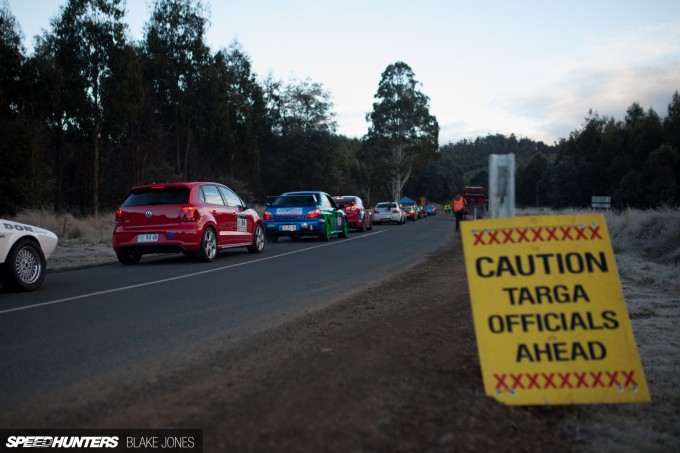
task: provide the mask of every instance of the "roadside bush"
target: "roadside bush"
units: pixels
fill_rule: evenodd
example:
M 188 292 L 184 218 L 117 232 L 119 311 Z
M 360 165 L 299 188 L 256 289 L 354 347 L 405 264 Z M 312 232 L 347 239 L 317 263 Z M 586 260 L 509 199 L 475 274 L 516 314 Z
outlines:
M 18 222 L 36 226 L 52 231 L 59 237 L 59 240 L 78 240 L 88 243 L 110 243 L 114 224 L 114 213 L 104 213 L 97 216 L 75 217 L 68 213 L 59 214 L 46 210 L 27 210 L 18 214 L 14 219 Z

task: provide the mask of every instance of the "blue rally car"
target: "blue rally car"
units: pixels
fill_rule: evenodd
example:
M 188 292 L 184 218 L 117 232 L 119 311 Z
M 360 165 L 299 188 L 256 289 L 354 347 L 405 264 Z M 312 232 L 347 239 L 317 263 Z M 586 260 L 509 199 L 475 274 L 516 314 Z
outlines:
M 277 241 L 280 236 L 288 236 L 294 239 L 304 236 L 317 236 L 323 241 L 329 241 L 331 236 L 336 234 L 345 239 L 348 235 L 348 221 L 345 213 L 335 202 L 331 196 L 324 192 L 308 191 L 300 192 L 288 192 L 278 196 L 270 196 L 266 197 L 264 216 L 265 229 L 268 241 Z

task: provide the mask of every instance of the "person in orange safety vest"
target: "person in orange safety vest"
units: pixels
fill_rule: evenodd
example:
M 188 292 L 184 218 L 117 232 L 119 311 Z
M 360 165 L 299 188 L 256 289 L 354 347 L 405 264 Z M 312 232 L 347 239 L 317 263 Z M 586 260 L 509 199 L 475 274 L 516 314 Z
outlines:
M 456 221 L 456 232 L 460 231 L 459 230 L 459 225 L 465 211 L 467 203 L 464 197 L 460 195 L 460 192 L 457 192 L 452 201 L 452 206 L 454 213 Z

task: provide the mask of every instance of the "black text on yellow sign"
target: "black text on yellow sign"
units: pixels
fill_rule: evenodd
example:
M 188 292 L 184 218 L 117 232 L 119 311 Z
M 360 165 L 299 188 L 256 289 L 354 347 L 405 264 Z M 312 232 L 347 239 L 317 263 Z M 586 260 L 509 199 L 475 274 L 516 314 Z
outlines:
M 504 403 L 514 405 L 616 403 L 649 401 L 650 397 L 627 311 L 606 223 L 603 215 L 574 215 L 567 216 L 518 217 L 467 222 L 462 223 L 462 235 L 477 342 L 486 394 Z

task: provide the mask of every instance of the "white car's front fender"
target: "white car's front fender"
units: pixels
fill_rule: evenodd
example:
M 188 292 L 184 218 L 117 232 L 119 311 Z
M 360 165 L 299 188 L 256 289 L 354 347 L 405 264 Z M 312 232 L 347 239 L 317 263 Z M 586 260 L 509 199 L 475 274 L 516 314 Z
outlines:
M 7 220 L 0 219 L 0 263 L 4 263 L 9 252 L 15 243 L 21 239 L 29 237 L 37 240 L 46 259 L 53 253 L 59 240 L 55 234 L 48 230 Z

